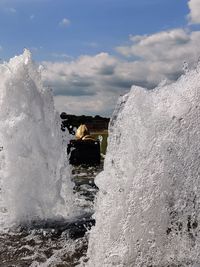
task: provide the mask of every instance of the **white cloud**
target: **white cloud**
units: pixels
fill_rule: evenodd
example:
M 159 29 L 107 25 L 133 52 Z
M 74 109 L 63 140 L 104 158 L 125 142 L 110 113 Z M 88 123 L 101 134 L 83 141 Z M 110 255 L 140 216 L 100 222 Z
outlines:
M 100 53 L 94 56 L 82 56 L 75 60 L 68 58 L 68 55 L 55 53 L 53 56 L 63 59 L 69 59 L 62 62 L 43 62 L 44 67 L 43 80 L 53 88 L 55 96 L 55 103 L 58 110 L 74 114 L 91 114 L 110 115 L 120 94 L 123 94 L 129 90 L 133 84 L 145 87 L 150 89 L 156 86 L 163 80 L 170 82 L 176 80 L 183 72 L 182 67 L 184 61 L 188 62 L 189 66 L 195 66 L 200 56 L 200 31 L 191 31 L 181 28 L 158 32 L 150 35 L 142 35 L 130 36 L 130 44 L 125 46 L 120 46 L 115 49 L 121 54 L 120 58 L 112 56 L 107 53 Z M 189 0 L 188 4 L 190 11 L 189 17 L 190 23 L 200 23 L 200 0 Z M 71 22 L 65 18 L 60 22 L 60 26 L 68 26 Z M 92 43 L 92 46 L 97 45 Z
M 162 61 L 166 60 L 166 61 L 187 57 L 192 54 L 196 51 L 199 52 L 199 50 L 196 42 L 198 41 L 199 37 L 199 32 L 194 32 L 190 33 L 183 29 L 172 29 L 174 30 L 160 32 L 150 35 L 138 36 L 134 36 L 130 37 L 131 42 L 132 42 L 129 46 L 125 46 L 117 47 L 117 51 L 124 55 L 128 57 L 135 56 L 139 57 L 142 59 L 156 61 Z M 195 48 L 193 52 L 192 48 Z
M 140 69 L 144 68 L 148 70 L 148 75 L 146 79 L 149 83 L 151 81 L 156 84 L 159 79 L 167 77 L 169 79 L 174 80 L 178 75 L 181 71 L 181 66 L 183 63 L 183 61 L 187 61 L 189 64 L 193 64 L 200 56 L 200 46 L 198 45 L 200 38 L 200 31 L 192 32 L 188 32 L 182 29 L 175 29 L 170 31 L 160 32 L 152 35 L 136 36 L 131 37 L 131 42 L 130 46 L 126 46 L 118 47 L 117 51 L 124 55 L 128 57 L 137 57 L 140 64 Z
M 195 24 L 200 24 L 200 0 L 189 0 L 188 4 L 190 11 L 189 15 L 188 16 L 190 23 Z
M 193 66 L 200 56 L 200 48 L 199 44 L 200 36 L 200 31 L 193 32 L 189 32 L 183 29 L 176 29 L 169 31 L 156 33 L 151 35 L 130 36 L 131 45 L 116 48 L 122 55 L 129 56 L 129 60 L 117 58 L 106 53 L 101 53 L 94 56 L 82 56 L 75 60 L 60 62 L 43 62 L 45 70 L 43 74 L 43 78 L 46 84 L 50 85 L 54 89 L 56 106 L 58 110 L 78 114 L 86 113 L 101 114 L 111 113 L 119 96 L 130 90 L 131 85 L 135 84 L 143 87 L 152 88 L 159 84 L 163 80 L 174 81 L 181 75 L 182 71 L 183 62 L 186 61 Z
M 107 96 L 100 95 L 97 97 L 93 97 L 89 96 L 81 97 L 60 96 L 54 96 L 55 106 L 56 108 L 60 113 L 64 111 L 69 114 L 74 114 L 79 115 L 83 114 L 96 115 L 100 114 L 104 116 L 107 116 L 112 114 L 113 104 L 118 100 L 113 101 L 112 97 L 108 98 Z
M 31 15 L 30 16 L 30 20 L 34 20 L 35 19 L 35 15 L 33 14 Z
M 188 32 L 182 29 L 175 29 L 170 31 L 162 32 L 147 36 L 142 36 L 136 41 L 134 37 L 131 38 L 132 42 L 131 46 L 119 47 L 118 51 L 127 56 L 134 56 L 138 58 L 138 62 L 140 65 L 139 70 L 146 70 L 147 74 L 145 79 L 147 83 L 157 84 L 162 79 L 168 78 L 170 80 L 174 80 L 180 75 L 183 62 L 186 61 L 193 66 L 198 59 L 200 55 L 200 48 L 198 44 L 200 39 L 200 31 L 192 32 Z
M 43 63 L 45 69 L 43 73 L 43 80 L 54 89 L 55 98 L 55 102 L 58 110 L 62 111 L 64 110 L 70 113 L 79 114 L 106 114 L 110 114 L 117 99 L 119 92 L 113 91 L 113 79 L 116 65 L 118 60 L 106 53 L 101 53 L 95 56 L 82 56 L 75 61 L 55 63 L 47 62 Z M 118 88 L 118 91 L 121 89 L 122 93 L 124 89 Z
M 5 12 L 13 14 L 14 14 L 18 11 L 14 8 L 12 7 L 8 8 L 5 8 Z
M 71 23 L 71 21 L 69 19 L 65 18 L 64 18 L 60 21 L 59 25 L 64 27 L 68 27 Z

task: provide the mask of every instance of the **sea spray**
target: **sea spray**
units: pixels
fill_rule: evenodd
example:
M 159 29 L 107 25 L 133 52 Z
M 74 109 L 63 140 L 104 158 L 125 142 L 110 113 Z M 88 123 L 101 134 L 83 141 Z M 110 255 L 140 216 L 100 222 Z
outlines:
M 62 134 L 60 130 L 60 123 L 59 116 L 55 110 L 52 93 L 50 89 L 43 86 L 40 76 L 40 68 L 32 62 L 30 51 L 25 50 L 23 55 L 12 58 L 8 63 L 4 63 L 0 65 L 0 152 L 0 229 L 16 224 L 30 222 L 34 220 L 43 220 L 57 218 L 60 216 L 67 217 L 73 212 L 73 185 L 70 179 L 70 169 L 67 161 L 67 157 L 63 145 Z
M 140 87 L 133 86 L 129 94 L 123 97 L 118 105 L 110 124 L 110 130 L 109 142 L 104 167 L 104 171 L 97 176 L 96 183 L 100 190 L 97 197 L 95 214 L 96 224 L 90 232 L 87 267 L 118 266 L 130 267 L 165 266 L 200 266 L 200 74 L 198 70 L 189 71 L 176 82 L 170 85 L 160 86 L 151 91 L 146 90 Z

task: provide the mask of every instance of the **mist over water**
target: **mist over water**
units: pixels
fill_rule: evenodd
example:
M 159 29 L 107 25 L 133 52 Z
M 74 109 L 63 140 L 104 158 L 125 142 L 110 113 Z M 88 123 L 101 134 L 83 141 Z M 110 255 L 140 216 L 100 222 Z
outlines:
M 26 223 L 36 220 L 43 220 L 61 217 L 70 217 L 73 212 L 74 199 L 72 191 L 73 185 L 70 179 L 70 170 L 64 149 L 59 117 L 54 108 L 53 98 L 51 90 L 42 85 L 40 77 L 40 69 L 32 61 L 30 52 L 25 50 L 23 55 L 12 58 L 9 62 L 0 65 L 0 148 L 0 230 L 13 225 L 13 224 Z M 70 136 L 65 135 L 66 142 Z
M 89 261 L 86 266 L 92 267 L 113 266 L 137 267 L 158 266 L 200 266 L 200 78 L 199 67 L 195 70 L 189 71 L 176 82 L 170 85 L 161 85 L 151 91 L 139 87 L 133 86 L 130 92 L 119 101 L 110 124 L 108 149 L 104 164 L 104 171 L 97 176 L 95 181 L 99 189 L 95 209 L 96 226 L 92 228 L 90 233 L 88 253 Z

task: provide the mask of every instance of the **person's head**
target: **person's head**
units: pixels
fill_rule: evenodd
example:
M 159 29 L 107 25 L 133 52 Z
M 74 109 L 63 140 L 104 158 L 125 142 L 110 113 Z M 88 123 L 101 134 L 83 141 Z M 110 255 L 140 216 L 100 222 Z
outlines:
M 76 133 L 76 135 L 75 135 L 77 139 L 82 139 L 85 135 L 89 135 L 90 134 L 88 129 L 87 128 L 85 124 L 81 124 L 77 130 Z

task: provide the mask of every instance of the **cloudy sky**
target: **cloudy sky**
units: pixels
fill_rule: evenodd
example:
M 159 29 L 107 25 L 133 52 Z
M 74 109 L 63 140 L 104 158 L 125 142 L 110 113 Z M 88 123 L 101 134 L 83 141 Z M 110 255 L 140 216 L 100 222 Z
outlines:
M 7 60 L 15 55 L 22 53 L 25 47 L 31 50 L 35 61 L 43 65 L 43 77 L 44 83 L 52 87 L 55 97 L 55 105 L 58 110 L 73 114 L 85 114 L 110 116 L 119 96 L 129 91 L 132 84 L 152 89 L 164 80 L 171 82 L 175 80 L 182 74 L 184 62 L 188 63 L 190 68 L 195 67 L 200 57 L 200 0 L 0 0 L 0 60 Z

